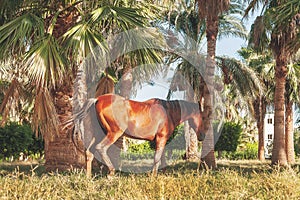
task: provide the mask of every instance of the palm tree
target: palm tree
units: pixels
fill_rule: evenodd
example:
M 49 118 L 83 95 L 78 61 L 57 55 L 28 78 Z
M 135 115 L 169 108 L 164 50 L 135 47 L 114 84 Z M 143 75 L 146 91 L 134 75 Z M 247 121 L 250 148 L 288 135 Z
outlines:
M 296 64 L 291 64 L 288 69 L 287 81 L 285 89 L 286 91 L 285 99 L 286 103 L 285 102 L 286 108 L 286 114 L 285 121 L 286 119 L 285 130 L 285 148 L 287 156 L 287 162 L 291 164 L 295 163 L 295 157 L 293 139 L 294 130 L 293 127 L 293 111 L 292 107 L 294 103 L 299 104 L 299 82 L 297 77 L 299 77 L 299 66 Z M 287 50 L 291 56 L 296 54 L 299 50 L 300 46 L 299 38 L 300 39 L 299 31 L 300 19 L 300 14 L 299 1 L 291 0 L 293 1 L 285 1 L 281 4 L 278 5 L 278 12 L 280 13 L 276 19 L 276 23 L 281 25 L 282 29 L 287 29 L 290 33 L 286 35 L 283 39 L 285 43 L 283 44 L 286 52 Z M 273 17 L 276 14 L 272 13 Z M 292 60 L 296 62 L 296 60 Z
M 295 162 L 294 138 L 294 123 L 293 110 L 293 106 L 294 104 L 298 105 L 300 104 L 299 91 L 300 93 L 299 83 L 300 85 L 298 77 L 300 76 L 299 64 L 291 64 L 293 65 L 289 65 L 289 72 L 287 76 L 286 92 L 285 97 L 286 103 L 285 120 L 286 121 L 285 128 L 285 145 L 287 157 L 287 162 L 290 164 L 294 164 Z
M 290 61 L 292 55 L 296 53 L 299 48 L 299 40 L 297 40 L 297 16 L 295 12 L 285 12 L 290 5 L 289 1 L 277 1 L 264 1 L 264 14 L 261 18 L 264 25 L 263 28 L 257 29 L 261 32 L 265 29 L 269 30 L 271 37 L 270 41 L 269 46 L 273 53 L 276 62 L 275 73 L 275 87 L 274 100 L 275 114 L 274 139 L 272 157 L 272 164 L 287 165 L 287 160 L 285 144 L 285 100 L 285 95 L 286 80 L 288 72 L 288 68 L 287 66 Z M 247 10 L 248 12 L 255 7 L 257 3 L 261 3 L 261 1 L 251 1 Z M 295 6 L 298 2 L 293 1 Z M 285 21 L 282 20 L 284 17 Z
M 290 44 L 297 40 L 297 34 L 296 19 L 291 18 L 290 24 L 282 23 L 276 20 L 271 36 L 271 41 L 270 46 L 275 56 L 276 61 L 275 74 L 275 92 L 274 96 L 275 102 L 274 104 L 275 108 L 275 115 L 274 138 L 274 142 L 272 154 L 272 164 L 286 165 L 287 161 L 286 148 L 286 143 L 284 131 L 285 131 L 285 101 L 285 93 L 286 81 L 288 73 L 288 68 L 287 66 L 290 61 L 292 55 L 296 53 L 298 49 L 296 47 L 299 45 L 294 45 L 294 48 L 290 48 Z M 276 7 L 277 8 L 283 5 L 284 2 L 277 2 Z M 278 13 L 271 13 L 271 17 L 275 17 Z
M 200 19 L 198 11 L 195 9 L 193 0 L 188 2 L 189 3 L 179 5 L 179 8 L 169 11 L 168 16 L 168 22 L 172 25 L 168 32 L 170 34 L 173 27 L 175 29 L 184 35 L 186 45 L 191 45 L 188 40 L 191 39 L 196 43 L 192 43 L 196 46 L 190 47 L 196 52 L 201 52 L 201 49 L 205 35 L 205 28 L 206 26 L 205 21 Z M 178 84 L 183 82 L 178 80 L 175 75 L 171 85 L 171 90 L 186 90 L 186 93 L 190 101 L 199 101 L 203 96 L 204 81 L 199 72 L 199 71 L 186 60 L 182 60 L 177 57 L 173 59 L 179 63 L 177 67 L 177 72 L 181 75 L 190 83 L 191 87 L 185 87 Z M 218 37 L 231 36 L 246 38 L 245 26 L 241 23 L 241 19 L 237 16 L 242 15 L 243 6 L 233 1 L 228 12 L 224 14 L 219 16 L 220 23 L 219 26 L 220 31 Z M 188 144 L 193 147 L 197 147 L 197 140 L 195 141 L 188 141 Z M 197 154 L 197 148 L 192 148 L 195 150 L 188 149 L 192 156 Z M 191 135 L 191 138 L 195 138 L 192 133 L 187 133 L 187 135 Z M 189 94 L 191 93 L 190 89 L 195 94 Z M 187 127 L 184 129 L 189 132 Z M 187 122 L 184 126 L 188 126 Z
M 214 89 L 215 60 L 216 48 L 216 41 L 218 36 L 219 20 L 219 15 L 228 10 L 230 4 L 230 0 L 213 0 L 209 1 L 205 0 L 197 0 L 197 4 L 200 19 L 206 19 L 206 28 L 207 48 L 206 69 L 205 76 L 205 80 L 206 86 L 204 92 L 204 106 L 205 118 L 204 122 L 206 131 L 206 138 L 203 144 L 202 153 L 202 159 L 207 166 L 212 169 L 216 168 L 216 164 L 214 152 L 214 147 L 213 128 L 212 123 L 213 115 L 213 96 L 212 92 Z
M 149 24 L 145 17 L 152 14 L 149 10 L 142 9 L 146 2 L 139 3 L 135 1 L 83 1 L 79 0 L 73 1 L 35 1 L 33 4 L 32 1 L 22 0 L 24 1 L 2 1 L 3 4 L 11 6 L 9 7 L 1 7 L 0 13 L 1 17 L 0 38 L 1 49 L 0 50 L 1 60 L 12 59 L 18 64 L 16 69 L 21 74 L 26 74 L 29 78 L 23 82 L 34 96 L 34 113 L 32 121 L 35 130 L 40 130 L 45 140 L 45 157 L 46 161 L 45 165 L 47 170 L 53 170 L 58 169 L 63 170 L 72 167 L 83 167 L 85 163 L 85 155 L 75 147 L 69 136 L 69 131 L 60 129 L 60 122 L 65 119 L 70 117 L 72 110 L 73 82 L 78 67 L 86 56 L 94 53 L 94 48 L 97 44 L 104 52 L 106 48 L 105 39 L 109 34 L 114 34 L 121 31 L 137 27 L 142 27 Z M 8 12 L 7 8 L 14 8 Z
M 265 51 L 264 53 L 258 54 L 257 51 L 250 47 L 257 47 L 253 43 L 253 39 L 251 36 L 249 40 L 248 48 L 243 48 L 239 50 L 239 54 L 243 61 L 247 66 L 249 68 L 253 70 L 257 75 L 260 80 L 260 85 L 264 90 L 256 94 L 255 98 L 250 102 L 253 108 L 251 109 L 252 113 L 255 118 L 258 132 L 258 159 L 262 161 L 265 159 L 264 150 L 265 152 L 264 145 L 264 132 L 263 134 L 264 126 L 264 119 L 266 112 L 267 106 L 270 105 L 273 98 L 273 93 L 274 88 L 273 79 L 272 75 L 274 67 L 274 61 L 272 55 L 270 51 Z M 254 31 L 253 30 L 253 26 L 250 32 Z M 249 34 L 252 36 L 254 34 Z

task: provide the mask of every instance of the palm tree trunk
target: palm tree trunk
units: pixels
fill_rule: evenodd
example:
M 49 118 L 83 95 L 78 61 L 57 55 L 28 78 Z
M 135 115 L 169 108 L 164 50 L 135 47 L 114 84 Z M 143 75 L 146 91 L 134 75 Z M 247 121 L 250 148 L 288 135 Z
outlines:
M 283 165 L 283 166 L 287 165 L 287 161 L 285 147 L 285 89 L 287 70 L 286 63 L 286 56 L 279 54 L 278 54 L 276 58 L 275 79 L 275 89 L 274 104 L 275 108 L 274 125 L 274 138 L 272 154 L 272 164 L 275 165 Z
M 192 128 L 190 128 L 188 121 L 185 121 L 184 124 L 184 129 L 186 144 L 186 159 L 189 160 L 194 159 L 198 159 L 198 141 L 196 133 Z M 186 99 L 189 101 L 193 102 L 195 98 L 195 96 L 194 91 L 191 91 L 191 88 L 188 88 L 186 92 Z
M 285 145 L 287 158 L 287 162 L 290 164 L 294 164 L 295 163 L 295 159 L 294 142 L 294 136 L 293 117 L 293 102 L 291 101 L 287 101 L 286 106 L 286 112 L 285 121 L 286 119 L 285 128 Z
M 51 137 L 49 133 L 44 135 L 45 147 L 45 167 L 47 171 L 57 171 L 55 170 L 63 171 L 68 170 L 74 168 L 85 168 L 86 159 L 83 146 L 82 146 L 80 150 L 75 146 L 72 140 L 72 134 L 70 130 L 59 128 L 60 132 L 56 135 Z M 60 121 L 61 120 L 71 117 L 72 113 L 72 108 L 71 99 L 73 94 L 72 89 L 74 87 L 66 86 L 62 86 L 62 87 L 53 92 L 55 105 Z
M 207 27 L 206 31 L 207 43 L 207 53 L 208 53 L 206 61 L 206 67 L 205 78 L 206 86 L 204 90 L 204 124 L 206 132 L 205 140 L 203 141 L 202 152 L 202 156 L 201 154 L 202 161 L 206 164 L 208 168 L 212 169 L 216 169 L 216 161 L 214 151 L 214 136 L 212 123 L 213 117 L 213 106 L 212 102 L 213 98 L 213 94 L 211 93 L 214 89 L 215 59 L 216 42 L 218 31 L 218 16 L 213 17 L 207 17 Z
M 264 156 L 265 151 L 264 146 L 264 118 L 266 111 L 266 105 L 264 101 L 263 97 L 260 97 L 256 99 L 254 103 L 255 115 L 257 125 L 258 133 L 258 138 L 259 136 L 258 143 L 258 158 L 260 161 L 264 161 L 265 159 L 265 154 Z
M 194 130 L 190 128 L 188 121 L 185 121 L 184 124 L 184 130 L 186 142 L 186 158 L 187 160 L 198 159 L 198 141 L 197 136 Z

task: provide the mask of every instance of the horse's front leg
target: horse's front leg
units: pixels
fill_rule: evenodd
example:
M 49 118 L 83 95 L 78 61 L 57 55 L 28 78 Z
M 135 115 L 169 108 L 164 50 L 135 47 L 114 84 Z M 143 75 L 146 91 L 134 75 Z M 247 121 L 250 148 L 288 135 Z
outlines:
M 163 153 L 164 155 L 164 151 L 165 145 L 167 140 L 164 138 L 157 137 L 156 140 L 156 149 L 154 159 L 153 172 L 152 170 L 154 176 L 156 176 L 158 171 L 159 165 L 159 161 L 161 160 Z M 164 161 L 162 162 L 165 162 L 165 158 Z M 164 164 L 166 163 L 161 163 Z
M 161 165 L 162 169 L 166 169 L 164 168 L 167 166 L 166 157 L 166 148 L 164 148 L 161 158 Z

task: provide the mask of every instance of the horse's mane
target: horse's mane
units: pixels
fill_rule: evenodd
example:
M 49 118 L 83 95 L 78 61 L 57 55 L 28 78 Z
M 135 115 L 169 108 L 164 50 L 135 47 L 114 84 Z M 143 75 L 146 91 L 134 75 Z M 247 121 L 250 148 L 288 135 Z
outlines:
M 111 78 L 107 76 L 103 76 L 100 80 L 96 88 L 95 97 L 99 97 L 98 96 L 110 93 L 114 93 L 114 82 Z

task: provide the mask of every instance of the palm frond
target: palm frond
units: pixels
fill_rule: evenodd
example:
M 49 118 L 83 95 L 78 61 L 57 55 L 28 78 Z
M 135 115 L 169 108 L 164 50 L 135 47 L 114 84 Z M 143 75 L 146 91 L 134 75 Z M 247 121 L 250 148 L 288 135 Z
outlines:
M 0 26 L 8 20 L 16 16 L 14 16 L 18 10 L 19 10 L 22 5 L 24 1 L 25 0 L 13 0 L 15 1 L 7 0 L 1 0 L 0 3 Z
M 228 76 L 230 80 L 229 80 L 233 87 L 235 88 L 244 96 L 252 97 L 253 98 L 264 91 L 261 81 L 253 70 L 244 66 L 243 64 L 235 59 L 229 58 L 221 58 L 217 57 L 217 62 L 218 66 L 222 69 L 223 72 L 225 77 L 223 78 L 228 78 Z
M 259 10 L 261 5 L 263 5 L 263 7 L 266 7 L 268 3 L 268 1 L 264 0 L 247 0 L 248 4 L 248 6 L 245 10 L 244 17 L 245 18 L 249 17 L 250 13 L 252 14 L 258 10 Z
M 39 131 L 45 135 L 42 136 L 46 137 L 50 138 L 50 139 L 59 133 L 59 122 L 55 107 L 53 103 L 54 102 L 47 88 L 40 88 L 37 91 L 35 98 L 34 108 L 34 112 L 33 116 L 32 121 L 33 128 L 38 135 Z
M 79 62 L 91 54 L 95 57 L 96 55 L 95 50 L 96 52 L 96 46 L 98 46 L 98 50 L 100 50 L 105 51 L 107 48 L 103 38 L 101 34 L 97 31 L 92 28 L 91 28 L 90 24 L 86 22 L 83 22 L 73 27 L 69 30 L 63 35 L 63 45 L 65 48 L 66 52 L 67 52 L 73 56 L 71 57 L 77 57 L 78 59 L 79 60 L 74 60 L 74 62 Z
M 25 58 L 24 68 L 28 73 L 32 83 L 35 83 L 37 87 L 55 87 L 57 83 L 61 82 L 63 78 L 64 74 L 66 70 L 66 59 L 63 52 L 61 48 L 54 37 L 50 35 L 37 42 L 31 47 Z
M 287 76 L 286 91 L 286 98 L 290 101 L 300 104 L 300 94 L 299 96 L 300 88 L 299 86 L 300 84 L 299 78 L 300 74 L 300 66 L 297 64 L 292 64 L 287 67 L 289 67 L 289 71 Z
M 42 19 L 35 15 L 31 13 L 27 13 L 22 15 L 7 23 L 1 26 L 0 27 L 0 42 L 1 46 L 0 51 L 0 59 L 4 58 L 8 55 L 15 53 L 25 52 L 30 45 L 32 45 L 31 43 L 34 38 L 38 38 L 44 35 L 44 23 Z
M 238 37 L 243 39 L 247 39 L 247 35 L 248 35 L 244 24 L 242 22 L 241 24 L 241 19 L 235 16 L 231 15 L 225 15 L 221 17 L 219 23 L 219 38 L 231 36 Z
M 3 116 L 2 116 L 4 120 L 0 123 L 3 124 L 5 123 L 5 119 L 7 119 L 8 112 L 11 105 L 13 99 L 18 99 L 19 93 L 18 94 L 19 82 L 16 80 L 18 79 L 13 79 L 5 93 L 4 98 L 0 106 L 0 114 L 1 112 Z
M 269 48 L 270 40 L 270 30 L 266 27 L 268 26 L 264 16 L 258 16 L 255 20 L 253 25 L 251 27 L 249 41 L 248 46 L 258 51 L 259 52 L 263 52 Z
M 109 5 L 98 8 L 91 12 L 91 16 L 90 21 L 92 23 L 101 23 L 106 22 L 104 23 L 111 24 L 116 23 L 118 26 L 124 30 L 128 30 L 136 26 L 140 27 L 144 26 L 144 20 L 145 20 L 143 16 L 139 15 L 138 10 L 139 9 L 127 7 L 121 7 Z
M 292 54 L 297 52 L 300 48 L 300 33 L 299 29 L 300 23 L 300 2 L 298 1 L 292 0 L 281 4 L 274 9 L 269 12 L 270 16 L 274 18 L 274 24 L 276 24 L 279 29 L 280 30 L 284 30 L 282 34 L 284 33 L 286 39 L 288 44 L 286 45 L 287 47 L 287 51 L 292 52 Z

